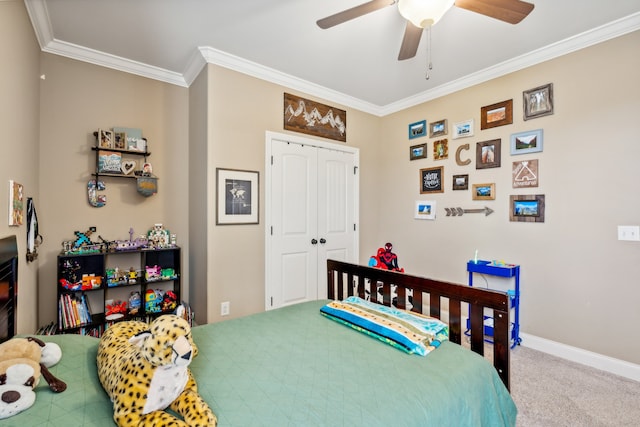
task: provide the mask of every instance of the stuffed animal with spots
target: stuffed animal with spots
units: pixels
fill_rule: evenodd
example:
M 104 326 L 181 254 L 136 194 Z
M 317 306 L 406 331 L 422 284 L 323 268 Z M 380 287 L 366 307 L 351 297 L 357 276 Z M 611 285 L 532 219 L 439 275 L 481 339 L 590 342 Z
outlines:
M 196 383 L 189 368 L 189 364 L 197 354 L 197 348 L 192 339 L 188 322 L 180 317 L 172 314 L 160 316 L 150 324 L 137 321 L 125 321 L 117 323 L 107 329 L 100 340 L 97 357 L 97 365 L 100 382 L 113 402 L 114 419 L 119 427 L 167 426 L 177 427 L 198 426 L 217 426 L 217 418 L 207 404 L 198 393 Z M 169 408 L 182 417 L 182 420 L 164 410 Z
M 0 419 L 11 417 L 29 408 L 35 403 L 36 397 L 35 388 L 38 384 L 41 376 L 47 381 L 52 391 L 57 392 L 63 392 L 66 388 L 66 384 L 49 372 L 48 368 L 53 366 L 61 360 L 62 354 L 60 347 L 54 343 L 46 343 L 34 337 L 27 338 L 14 338 L 0 344 Z

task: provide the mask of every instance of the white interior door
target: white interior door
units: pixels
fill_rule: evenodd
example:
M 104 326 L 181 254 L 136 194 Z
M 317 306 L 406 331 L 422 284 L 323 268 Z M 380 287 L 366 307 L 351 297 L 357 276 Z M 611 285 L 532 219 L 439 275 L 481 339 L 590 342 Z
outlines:
M 357 262 L 358 239 L 357 224 L 358 189 L 357 170 L 357 150 L 335 149 L 344 147 L 325 143 L 319 146 L 317 141 L 267 133 L 266 190 L 266 216 L 265 305 L 268 309 L 326 297 L 326 258 Z

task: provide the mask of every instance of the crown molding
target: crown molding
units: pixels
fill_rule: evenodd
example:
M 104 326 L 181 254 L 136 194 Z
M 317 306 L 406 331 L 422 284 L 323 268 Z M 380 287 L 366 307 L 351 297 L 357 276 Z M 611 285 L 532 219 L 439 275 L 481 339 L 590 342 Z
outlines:
M 40 46 L 43 51 L 184 87 L 189 87 L 207 63 L 227 68 L 292 89 L 377 116 L 385 116 L 432 100 L 540 63 L 640 29 L 640 13 L 636 13 L 493 66 L 448 83 L 383 106 L 375 105 L 345 94 L 207 46 L 198 47 L 187 63 L 182 74 L 58 40 L 54 38 L 45 0 L 25 0 L 25 4 Z

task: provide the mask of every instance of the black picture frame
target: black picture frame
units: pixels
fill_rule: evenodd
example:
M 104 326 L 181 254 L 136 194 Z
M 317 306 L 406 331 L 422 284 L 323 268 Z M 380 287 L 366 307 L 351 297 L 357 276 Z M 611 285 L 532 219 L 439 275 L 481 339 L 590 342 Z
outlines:
M 443 178 L 444 176 L 444 166 L 438 167 L 426 168 L 420 169 L 420 194 L 433 193 L 440 193 L 444 192 Z

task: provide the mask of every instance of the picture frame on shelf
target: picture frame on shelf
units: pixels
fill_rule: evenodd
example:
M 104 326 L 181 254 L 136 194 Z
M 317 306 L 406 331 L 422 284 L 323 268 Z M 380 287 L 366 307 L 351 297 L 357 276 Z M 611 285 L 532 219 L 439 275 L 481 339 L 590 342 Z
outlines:
M 216 225 L 226 225 L 259 224 L 259 172 L 255 171 L 231 169 L 216 168 L 217 185 L 216 186 L 216 213 Z
M 98 159 L 97 172 L 107 174 L 122 174 L 122 153 L 105 150 L 98 150 Z
M 448 130 L 447 127 L 447 118 L 442 120 L 434 121 L 429 124 L 429 137 L 432 138 L 447 135 Z
M 495 183 L 486 183 L 482 184 L 472 184 L 472 200 L 495 200 Z
M 474 135 L 474 119 L 470 119 L 464 121 L 453 124 L 452 129 L 453 139 L 457 139 L 466 137 L 470 137 Z
M 408 135 L 409 139 L 413 139 L 426 136 L 427 134 L 427 124 L 426 120 L 420 120 L 422 121 L 415 122 L 408 125 Z
M 510 195 L 510 210 L 509 215 L 512 222 L 545 222 L 545 195 L 537 194 L 539 195 Z
M 483 130 L 506 125 L 513 123 L 513 99 L 503 101 L 482 107 L 481 108 L 481 130 Z
M 444 191 L 443 181 L 444 173 L 444 166 L 438 167 L 426 168 L 420 169 L 420 194 L 433 193 L 443 193 Z
M 114 136 L 112 130 L 100 129 L 98 131 L 98 148 L 103 149 L 114 149 Z
M 425 144 L 420 144 L 411 146 L 410 149 L 410 161 L 416 160 L 419 159 L 427 158 L 427 143 L 423 143 Z
M 126 132 L 118 131 L 119 132 L 114 131 L 113 133 L 114 137 L 113 142 L 114 140 L 114 144 L 112 148 L 122 150 L 126 150 L 127 148 L 127 137 Z
M 554 114 L 553 86 L 552 82 L 548 84 L 524 91 L 523 92 L 523 120 L 528 120 Z
M 452 189 L 455 190 L 468 190 L 469 179 L 469 175 L 467 174 L 463 174 L 461 175 L 453 175 L 452 185 Z
M 516 155 L 525 154 L 543 151 L 543 129 L 539 129 L 516 133 L 510 135 L 511 155 Z
M 415 208 L 414 219 L 427 220 L 436 220 L 436 201 L 430 200 L 425 200 L 423 201 L 416 201 Z
M 494 140 L 485 141 L 476 143 L 476 169 L 499 168 L 501 164 L 501 139 L 492 139 Z

